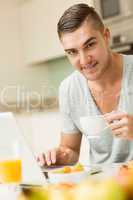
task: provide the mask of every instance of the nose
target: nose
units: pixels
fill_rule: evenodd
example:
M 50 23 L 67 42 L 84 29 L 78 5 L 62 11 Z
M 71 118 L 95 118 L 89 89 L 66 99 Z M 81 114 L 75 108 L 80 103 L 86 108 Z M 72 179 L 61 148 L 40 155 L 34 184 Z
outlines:
M 90 63 L 92 60 L 92 56 L 87 54 L 88 53 L 82 52 L 81 51 L 79 56 L 80 56 L 79 60 L 80 58 L 80 64 L 83 66 Z

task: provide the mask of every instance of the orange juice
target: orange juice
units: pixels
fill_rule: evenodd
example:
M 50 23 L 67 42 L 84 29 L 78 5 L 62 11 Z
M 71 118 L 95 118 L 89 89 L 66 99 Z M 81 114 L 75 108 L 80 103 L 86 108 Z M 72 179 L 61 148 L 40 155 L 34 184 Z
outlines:
M 21 177 L 22 175 L 21 170 L 22 172 L 21 168 L 22 168 L 21 164 L 21 160 L 19 159 L 15 159 L 13 160 L 6 160 L 0 161 L 0 183 L 17 183 L 21 181 Z

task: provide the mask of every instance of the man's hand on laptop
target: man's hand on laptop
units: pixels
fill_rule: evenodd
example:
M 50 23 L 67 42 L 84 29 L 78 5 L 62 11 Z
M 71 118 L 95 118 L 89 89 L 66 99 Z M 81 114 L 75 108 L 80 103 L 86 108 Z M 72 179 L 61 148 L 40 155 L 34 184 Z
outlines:
M 67 147 L 64 147 L 60 146 L 62 147 L 51 149 L 53 150 L 50 150 L 45 153 L 40 154 L 37 158 L 37 160 L 39 164 L 41 167 L 55 165 L 56 165 L 73 164 L 78 161 L 78 158 L 79 154 L 71 149 Z

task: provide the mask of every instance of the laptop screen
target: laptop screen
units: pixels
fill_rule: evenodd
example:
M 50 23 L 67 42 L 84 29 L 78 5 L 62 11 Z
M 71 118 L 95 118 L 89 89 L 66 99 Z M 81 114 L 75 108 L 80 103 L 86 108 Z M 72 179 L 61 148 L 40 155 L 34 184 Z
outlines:
M 45 176 L 44 176 L 42 171 L 37 162 L 31 149 L 18 125 L 14 115 L 10 112 L 6 112 L 4 113 L 0 113 L 0 147 L 6 146 L 17 141 L 18 145 L 19 143 L 20 153 L 20 157 L 22 161 L 22 183 L 35 184 L 42 184 L 46 183 L 46 181 Z M 0 148 L 0 152 L 1 150 L 2 152 L 2 148 Z M 0 153 L 1 155 L 1 152 Z

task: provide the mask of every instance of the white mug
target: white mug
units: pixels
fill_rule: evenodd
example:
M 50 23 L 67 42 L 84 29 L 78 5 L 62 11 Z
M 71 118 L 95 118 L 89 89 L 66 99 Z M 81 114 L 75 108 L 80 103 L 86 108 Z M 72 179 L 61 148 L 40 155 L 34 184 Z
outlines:
M 97 115 L 93 116 L 92 114 L 92 116 L 86 115 L 88 116 L 84 116 L 80 117 L 80 124 L 83 131 L 83 132 L 87 133 L 88 138 L 93 138 L 100 137 L 100 135 L 105 129 L 109 128 L 109 125 L 105 120 L 103 116 L 104 115 Z

